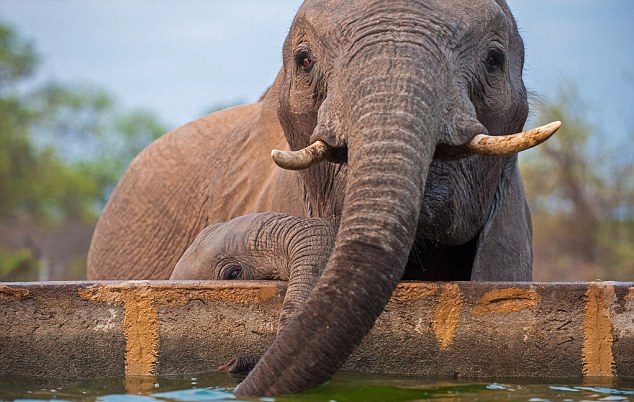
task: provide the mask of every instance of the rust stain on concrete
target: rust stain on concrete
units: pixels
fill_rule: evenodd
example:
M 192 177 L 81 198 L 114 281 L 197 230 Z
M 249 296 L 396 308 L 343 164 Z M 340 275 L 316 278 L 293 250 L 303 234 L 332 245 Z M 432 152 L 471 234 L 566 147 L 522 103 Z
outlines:
M 139 287 L 131 284 L 117 286 L 103 285 L 98 285 L 85 289 L 78 289 L 80 296 L 84 299 L 123 305 L 124 309 L 124 333 L 126 342 L 125 361 L 125 375 L 154 375 L 157 371 L 159 330 L 157 314 L 154 300 L 148 287 Z
M 169 306 L 183 306 L 193 300 L 205 300 L 215 302 L 222 301 L 241 304 L 247 306 L 261 304 L 275 297 L 279 290 L 277 287 L 270 284 L 250 283 L 241 283 L 238 288 L 235 284 L 214 284 L 212 288 L 207 285 L 198 285 L 194 284 L 175 287 L 174 284 L 164 283 L 165 284 L 158 283 L 150 286 L 146 285 L 156 303 Z
M 124 305 L 120 295 L 122 286 L 117 290 L 119 291 L 114 291 L 112 286 L 106 285 L 94 285 L 87 288 L 79 288 L 78 291 L 80 297 L 86 300 L 105 302 L 113 304 Z
M 583 329 L 583 339 L 582 354 L 583 374 L 586 376 L 614 376 L 614 359 L 612 349 L 613 340 L 612 327 L 612 320 L 610 314 L 610 306 L 614 298 L 614 287 L 609 284 L 592 284 L 588 286 L 586 293 L 587 299 L 584 312 Z
M 190 285 L 176 286 L 172 283 L 154 283 L 150 284 L 142 282 L 127 282 L 123 283 L 96 285 L 89 288 L 80 290 L 80 294 L 88 292 L 97 295 L 100 301 L 115 303 L 120 299 L 119 294 L 131 292 L 144 292 L 158 304 L 172 306 L 182 306 L 193 300 L 225 301 L 247 305 L 260 304 L 273 298 L 278 292 L 278 288 L 269 284 L 250 283 L 240 284 L 240 288 L 232 284 L 216 284 L 212 287 L 204 285 Z
M 462 303 L 462 292 L 457 284 L 449 284 L 442 287 L 439 304 L 434 313 L 434 318 L 432 322 L 432 329 L 441 349 L 445 349 L 450 346 L 454 338 L 455 331 L 458 325 Z
M 440 285 L 436 284 L 426 283 L 402 282 L 396 288 L 392 295 L 391 300 L 395 302 L 401 302 L 414 301 L 428 299 L 436 295 L 440 289 Z
M 30 291 L 28 289 L 11 287 L 6 285 L 0 284 L 0 300 L 5 301 L 14 301 L 22 299 L 29 295 Z
M 145 292 L 121 292 L 125 312 L 124 319 L 124 324 L 126 344 L 126 356 L 125 360 L 126 368 L 126 375 L 139 375 L 156 374 L 157 370 L 159 339 L 159 326 L 157 313 L 152 296 Z
M 150 393 L 156 392 L 156 378 L 149 376 L 137 376 L 129 375 L 124 378 L 124 386 L 128 394 L 137 394 L 146 395 Z
M 488 292 L 478 300 L 477 304 L 472 308 L 472 315 L 476 316 L 493 313 L 511 313 L 533 308 L 539 304 L 541 300 L 540 296 L 534 289 L 512 288 L 507 288 L 503 289 L 495 289 Z
M 120 305 L 124 306 L 124 333 L 126 341 L 125 368 L 126 375 L 130 376 L 145 375 L 153 375 L 157 373 L 159 342 L 159 324 L 157 310 L 157 305 L 182 306 L 193 300 L 224 301 L 247 305 L 260 304 L 276 296 L 278 288 L 274 286 L 255 283 L 249 283 L 243 284 L 238 288 L 230 284 L 216 285 L 212 288 L 204 285 L 185 285 L 177 287 L 171 284 L 136 282 L 127 282 L 114 284 L 100 284 L 85 288 L 78 289 L 79 295 L 84 299 Z

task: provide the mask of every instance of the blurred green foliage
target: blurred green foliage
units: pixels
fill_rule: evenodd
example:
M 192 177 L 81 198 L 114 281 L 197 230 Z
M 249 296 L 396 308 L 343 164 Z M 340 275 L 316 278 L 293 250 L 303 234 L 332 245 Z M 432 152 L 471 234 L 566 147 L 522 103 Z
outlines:
M 94 224 L 112 189 L 132 158 L 149 143 L 166 131 L 164 125 L 152 113 L 142 110 L 120 112 L 111 96 L 100 90 L 88 87 L 51 82 L 37 85 L 35 77 L 39 59 L 31 43 L 23 39 L 8 25 L 0 23 L 0 145 L 0 248 L 0 280 L 30 279 L 39 267 L 34 254 L 55 254 L 55 250 L 46 250 L 45 239 L 39 239 L 44 231 L 48 237 L 55 236 L 55 230 L 71 220 Z M 24 235 L 23 239 L 11 240 L 12 222 L 19 222 Z M 77 255 L 53 258 L 68 262 L 77 260 L 88 250 L 76 250 Z M 34 253 L 24 246 L 27 242 L 39 252 Z
M 38 277 L 39 260 L 34 256 L 32 250 L 27 248 L 24 248 L 16 250 L 8 250 L 0 247 L 0 278 L 4 281 L 36 281 Z

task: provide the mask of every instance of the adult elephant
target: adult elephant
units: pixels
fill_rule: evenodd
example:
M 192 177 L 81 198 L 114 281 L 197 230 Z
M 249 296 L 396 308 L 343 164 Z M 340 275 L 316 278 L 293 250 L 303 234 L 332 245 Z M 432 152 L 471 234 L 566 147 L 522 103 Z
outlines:
M 557 123 L 535 133 L 501 136 L 522 130 L 528 112 L 527 95 L 522 79 L 524 48 L 509 8 L 503 0 L 425 0 L 409 1 L 344 0 L 307 0 L 299 10 L 283 47 L 283 66 L 271 88 L 258 103 L 210 115 L 164 136 L 137 157 L 117 187 L 98 224 L 89 255 L 89 276 L 96 279 L 167 278 L 183 251 L 206 225 L 254 212 L 273 211 L 286 216 L 307 217 L 302 233 L 311 232 L 310 219 L 328 220 L 336 229 L 333 249 L 322 276 L 299 313 L 287 325 L 236 392 L 245 395 L 273 395 L 298 391 L 325 382 L 342 364 L 372 326 L 401 278 L 440 280 L 531 280 L 531 225 L 515 153 L 550 135 L 558 127 Z M 268 158 L 270 148 L 287 148 L 304 151 L 274 154 L 282 166 L 305 170 L 295 173 L 275 168 Z M 246 49 L 245 62 L 258 67 Z M 273 231 L 285 230 L 285 226 L 270 225 Z

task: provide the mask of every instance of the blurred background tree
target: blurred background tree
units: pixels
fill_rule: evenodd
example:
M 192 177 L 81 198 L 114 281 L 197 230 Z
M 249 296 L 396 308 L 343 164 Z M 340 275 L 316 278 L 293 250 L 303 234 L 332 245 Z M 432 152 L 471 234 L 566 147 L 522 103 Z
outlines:
M 610 280 L 633 281 L 634 274 L 634 154 L 631 150 L 634 137 L 634 131 L 625 136 L 621 133 L 606 133 L 591 124 L 587 119 L 588 109 L 574 84 L 569 82 L 559 89 L 557 97 L 550 102 L 542 102 L 538 107 L 538 119 L 540 124 L 558 120 L 565 122 L 559 132 L 544 144 L 522 155 L 520 163 L 533 220 L 534 272 L 535 280 Z
M 76 279 L 85 277 L 85 264 L 88 247 L 96 219 L 118 179 L 131 159 L 150 142 L 166 131 L 164 126 L 152 113 L 141 110 L 120 112 L 111 96 L 101 90 L 52 82 L 36 85 L 35 74 L 38 63 L 38 57 L 31 43 L 23 39 L 9 26 L 0 24 L 0 280 L 25 280 Z
M 144 110 L 122 111 L 110 95 L 99 89 L 53 82 L 41 84 L 35 77 L 39 59 L 32 44 L 23 39 L 10 27 L 0 23 L 0 281 L 78 279 L 84 278 L 87 251 L 96 220 L 118 179 L 131 159 L 150 142 L 166 131 L 164 124 L 152 113 Z M 627 138 L 618 133 L 604 133 L 585 118 L 588 106 L 584 104 L 574 84 L 563 85 L 555 99 L 537 105 L 537 120 L 542 123 L 559 120 L 565 123 L 559 133 L 545 144 L 520 156 L 520 164 L 533 217 L 534 235 L 534 280 L 632 280 L 634 276 L 634 153 L 630 151 L 634 132 Z

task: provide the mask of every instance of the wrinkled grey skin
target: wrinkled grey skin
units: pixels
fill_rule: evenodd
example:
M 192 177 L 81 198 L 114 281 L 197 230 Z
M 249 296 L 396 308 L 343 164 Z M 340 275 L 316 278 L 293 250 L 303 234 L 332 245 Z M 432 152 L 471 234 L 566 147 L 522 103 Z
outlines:
M 171 275 L 171 280 L 279 280 L 288 281 L 287 291 L 280 316 L 278 332 L 282 330 L 286 324 L 300 309 L 318 280 L 325 266 L 333 246 L 336 229 L 330 221 L 316 218 L 308 219 L 273 213 L 260 213 L 242 216 L 227 222 L 210 225 L 200 233 L 178 262 Z
M 228 221 L 227 232 L 244 230 L 230 220 L 251 212 L 273 211 L 306 219 L 305 231 L 311 232 L 310 218 L 326 219 L 338 230 L 331 235 L 334 245 L 320 279 L 297 314 L 284 327 L 268 350 L 235 392 L 240 395 L 268 396 L 300 391 L 325 382 L 343 363 L 371 328 L 401 278 L 427 280 L 530 280 L 532 259 L 530 218 L 515 156 L 458 155 L 457 148 L 479 133 L 497 135 L 521 132 L 529 109 L 522 77 L 524 49 L 513 18 L 504 0 L 306 0 L 297 14 L 283 48 L 283 67 L 271 88 L 258 103 L 206 117 L 166 136 L 139 156 L 116 189 L 97 227 L 89 258 L 89 275 L 94 278 L 131 277 L 164 278 L 194 237 L 208 224 Z M 337 157 L 299 173 L 281 173 L 263 162 L 272 148 L 302 148 L 319 139 L 339 149 Z
M 318 216 L 338 218 L 339 227 L 333 253 L 320 280 L 301 312 L 291 320 L 236 392 L 245 395 L 271 395 L 298 391 L 324 382 L 339 368 L 373 325 L 399 280 L 404 276 L 419 278 L 495 280 L 529 280 L 531 276 L 530 222 L 515 156 L 476 156 L 448 162 L 452 147 L 464 144 L 477 133 L 501 134 L 521 131 L 528 112 L 526 93 L 522 80 L 523 46 L 510 11 L 503 1 L 306 1 L 295 19 L 283 48 L 284 72 L 278 115 L 292 149 L 299 149 L 318 139 L 337 147 L 347 147 L 347 164 L 323 164 L 302 173 L 310 204 Z

